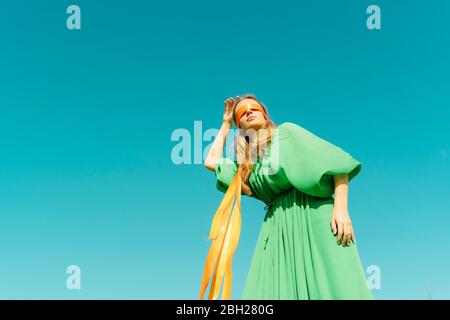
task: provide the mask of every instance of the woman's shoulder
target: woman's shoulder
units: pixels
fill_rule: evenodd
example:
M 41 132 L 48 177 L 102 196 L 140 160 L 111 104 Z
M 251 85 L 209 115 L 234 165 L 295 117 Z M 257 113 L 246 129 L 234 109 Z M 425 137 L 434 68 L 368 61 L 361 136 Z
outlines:
M 277 127 L 279 130 L 288 131 L 302 131 L 309 132 L 309 131 L 300 125 L 296 123 L 288 121 L 286 121 L 277 126 Z
M 277 126 L 279 134 L 280 141 L 294 141 L 297 143 L 302 143 L 310 145 L 317 144 L 329 143 L 329 142 L 314 132 L 296 123 L 292 122 L 284 122 Z
M 278 129 L 288 129 L 292 127 L 298 126 L 297 124 L 292 122 L 287 121 L 282 123 L 277 126 Z
M 281 139 L 285 139 L 293 135 L 295 136 L 304 135 L 308 135 L 312 134 L 310 131 L 304 128 L 298 124 L 293 122 L 286 121 L 277 126 L 279 133 Z

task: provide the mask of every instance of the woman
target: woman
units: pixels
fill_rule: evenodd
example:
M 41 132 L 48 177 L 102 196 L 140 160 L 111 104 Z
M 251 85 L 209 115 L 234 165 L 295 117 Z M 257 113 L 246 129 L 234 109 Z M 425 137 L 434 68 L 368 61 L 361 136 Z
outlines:
M 222 297 L 229 300 L 231 289 L 231 258 L 237 245 L 240 229 L 240 194 L 253 197 L 266 203 L 266 212 L 256 244 L 245 284 L 242 299 L 373 299 L 368 287 L 358 252 L 354 232 L 348 210 L 348 182 L 360 172 L 362 164 L 345 151 L 296 124 L 289 122 L 276 126 L 270 118 L 267 109 L 255 96 L 248 94 L 243 96 L 226 100 L 222 126 L 205 161 L 205 168 L 215 172 L 218 190 L 226 193 L 212 224 L 210 237 L 213 241 L 205 267 L 200 297 L 201 299 L 215 266 L 209 299 L 216 299 L 222 283 L 221 276 L 226 275 Z M 222 155 L 225 140 L 233 121 L 239 129 L 235 146 L 237 161 Z M 236 203 L 232 211 L 230 204 L 234 196 Z M 233 213 L 225 218 L 224 210 Z

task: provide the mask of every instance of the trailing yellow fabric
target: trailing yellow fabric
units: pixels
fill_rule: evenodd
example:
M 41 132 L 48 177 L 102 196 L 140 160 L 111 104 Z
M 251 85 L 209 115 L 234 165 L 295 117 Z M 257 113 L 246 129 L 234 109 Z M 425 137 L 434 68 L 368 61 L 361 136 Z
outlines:
M 204 293 L 211 279 L 211 283 L 208 300 L 216 300 L 219 294 L 224 276 L 225 278 L 222 294 L 222 300 L 228 300 L 231 298 L 232 276 L 232 258 L 238 244 L 241 227 L 241 180 L 240 167 L 229 186 L 214 216 L 208 240 L 213 240 L 205 262 L 200 294 L 200 299 L 203 299 Z

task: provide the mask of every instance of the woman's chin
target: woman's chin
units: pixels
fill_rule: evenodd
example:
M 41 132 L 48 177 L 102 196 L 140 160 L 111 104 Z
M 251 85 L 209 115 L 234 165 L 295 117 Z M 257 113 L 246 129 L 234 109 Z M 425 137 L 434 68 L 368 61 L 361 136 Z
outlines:
M 259 123 L 255 121 L 256 122 L 251 123 L 247 126 L 247 130 L 255 130 L 255 131 L 259 130 L 262 126 L 263 125 Z

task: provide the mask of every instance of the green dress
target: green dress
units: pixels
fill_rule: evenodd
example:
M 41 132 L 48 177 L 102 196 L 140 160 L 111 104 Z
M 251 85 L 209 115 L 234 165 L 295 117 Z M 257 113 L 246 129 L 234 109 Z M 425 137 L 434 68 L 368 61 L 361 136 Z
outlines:
M 337 244 L 337 236 L 333 235 L 330 224 L 334 202 L 334 189 L 333 174 L 349 174 L 349 182 L 361 171 L 361 164 L 345 151 L 296 124 L 286 121 L 278 127 L 262 159 L 258 159 L 249 178 L 249 186 L 253 192 L 251 196 L 266 203 L 265 213 L 245 283 L 242 299 L 286 299 L 372 299 L 372 295 L 367 285 L 365 275 L 359 255 L 356 241 L 345 247 Z M 225 192 L 237 171 L 237 161 L 223 156 L 222 161 L 216 167 L 217 190 Z

